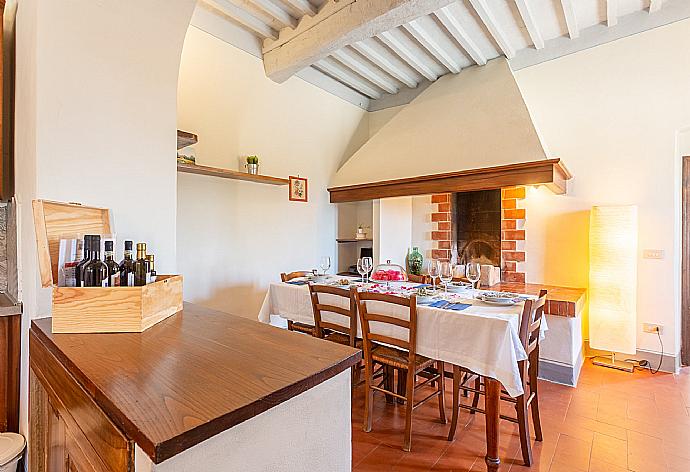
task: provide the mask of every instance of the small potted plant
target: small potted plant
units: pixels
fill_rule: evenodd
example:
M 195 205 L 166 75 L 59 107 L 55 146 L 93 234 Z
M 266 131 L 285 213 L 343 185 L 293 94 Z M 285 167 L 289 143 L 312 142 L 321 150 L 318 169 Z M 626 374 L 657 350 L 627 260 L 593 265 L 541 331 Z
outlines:
M 251 155 L 253 156 L 247 156 L 246 161 L 246 165 L 247 173 L 252 174 L 258 174 L 259 158 L 255 155 Z

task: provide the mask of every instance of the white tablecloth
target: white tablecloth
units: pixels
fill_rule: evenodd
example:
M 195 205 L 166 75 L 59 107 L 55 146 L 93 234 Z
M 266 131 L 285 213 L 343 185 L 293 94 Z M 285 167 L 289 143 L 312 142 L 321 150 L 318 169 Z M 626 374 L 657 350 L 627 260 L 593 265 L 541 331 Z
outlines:
M 523 393 L 518 368 L 518 361 L 527 359 L 527 355 L 520 341 L 518 331 L 522 304 L 506 307 L 490 306 L 474 300 L 460 300 L 473 305 L 461 311 L 444 310 L 418 304 L 417 352 L 424 356 L 461 366 L 479 374 L 499 380 L 513 398 Z M 283 283 L 271 283 L 259 315 L 260 322 L 269 323 L 271 314 L 290 320 L 310 324 L 314 323 L 312 307 L 308 287 Z M 405 316 L 405 308 L 379 304 L 374 311 L 400 317 Z M 546 320 L 542 317 L 542 337 L 547 329 Z M 392 327 L 388 333 L 381 330 L 381 334 L 392 334 L 396 328 Z M 324 303 L 336 304 L 322 297 Z

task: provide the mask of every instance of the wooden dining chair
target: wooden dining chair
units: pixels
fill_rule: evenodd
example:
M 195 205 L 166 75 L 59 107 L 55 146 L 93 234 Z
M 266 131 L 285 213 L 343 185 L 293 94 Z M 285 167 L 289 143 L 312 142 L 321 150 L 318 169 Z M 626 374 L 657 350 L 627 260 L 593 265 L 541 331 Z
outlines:
M 403 451 L 411 451 L 411 419 L 413 410 L 437 396 L 441 423 L 446 424 L 444 397 L 444 363 L 416 354 L 417 318 L 417 309 L 416 294 L 407 298 L 384 294 L 364 292 L 354 292 L 362 328 L 366 386 L 364 431 L 369 432 L 372 428 L 373 393 L 379 391 L 391 398 L 404 399 L 405 407 L 405 426 Z M 374 386 L 373 377 L 374 362 L 395 369 L 401 375 L 405 375 L 405 392 L 403 396 L 392 387 L 392 382 Z M 409 317 L 401 318 L 370 311 L 366 305 L 371 302 L 393 305 L 402 308 L 409 313 Z M 423 387 L 435 382 L 437 386 L 433 392 L 418 402 L 414 403 L 414 393 Z M 434 365 L 436 374 L 425 377 L 422 382 L 417 383 L 417 374 Z M 381 334 L 382 330 L 386 332 L 391 331 L 397 335 Z
M 314 317 L 314 336 L 323 339 L 343 345 L 347 345 L 354 348 L 362 349 L 362 339 L 357 339 L 357 307 L 355 297 L 356 288 L 352 286 L 350 290 L 344 288 L 325 285 L 310 284 L 309 288 Z M 352 367 L 352 387 L 359 385 L 362 367 L 362 362 Z M 324 302 L 320 295 L 328 295 L 339 298 L 346 307 Z M 324 320 L 323 314 L 329 314 L 328 321 Z
M 426 284 L 431 284 L 431 277 L 428 275 L 417 275 L 409 273 L 407 274 L 408 278 L 408 281 L 413 283 Z
M 519 334 L 520 340 L 527 354 L 527 359 L 517 362 L 524 394 L 512 399 L 505 391 L 501 391 L 501 400 L 514 403 L 517 415 L 513 417 L 505 415 L 500 415 L 501 419 L 513 422 L 518 424 L 523 459 L 525 466 L 530 466 L 532 462 L 532 453 L 528 415 L 530 408 L 535 431 L 535 439 L 539 442 L 543 439 L 539 413 L 538 394 L 538 375 L 540 331 L 547 291 L 541 289 L 538 299 L 525 301 L 520 320 Z M 479 412 L 484 414 L 484 410 L 478 407 L 479 395 L 484 395 L 484 381 L 480 375 L 454 365 L 453 380 L 453 411 L 448 440 L 452 440 L 455 434 L 458 418 L 459 408 L 469 410 L 471 414 Z M 460 389 L 467 390 L 474 393 L 471 407 L 460 403 L 459 398 Z M 467 385 L 474 379 L 474 387 Z
M 290 320 L 288 320 L 288 330 L 313 335 L 315 327 L 311 325 Z M 280 273 L 281 281 L 285 283 L 291 280 L 302 277 L 306 277 L 310 275 L 313 275 L 313 271 L 295 271 L 287 273 Z

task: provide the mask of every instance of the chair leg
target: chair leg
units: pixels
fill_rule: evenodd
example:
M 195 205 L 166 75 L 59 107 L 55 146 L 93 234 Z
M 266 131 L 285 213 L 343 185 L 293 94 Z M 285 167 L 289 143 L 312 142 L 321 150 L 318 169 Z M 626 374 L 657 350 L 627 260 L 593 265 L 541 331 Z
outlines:
M 371 387 L 373 383 L 373 367 L 372 362 L 365 362 L 365 409 L 364 413 L 365 417 L 363 428 L 364 432 L 370 432 L 372 428 L 372 419 L 373 397 L 374 391 Z
M 405 433 L 404 437 L 403 450 L 407 452 L 411 451 L 411 433 L 412 421 L 411 423 L 414 400 L 415 373 L 411 368 L 404 373 L 407 375 L 406 385 L 405 426 Z
M 473 393 L 472 408 L 477 408 L 479 399 L 479 395 L 478 391 Z M 481 378 L 478 374 L 477 376 L 474 383 L 474 389 L 479 390 L 481 386 Z M 475 410 L 471 410 L 469 414 L 475 414 Z
M 402 396 L 405 396 L 406 392 L 407 377 L 405 371 L 398 370 L 397 387 L 397 393 Z M 405 400 L 397 398 L 397 403 L 404 404 Z
M 460 370 L 457 366 L 453 365 L 453 380 L 452 389 L 453 393 L 452 414 L 452 418 L 448 436 L 448 441 L 452 441 L 454 437 L 456 430 L 458 419 L 459 408 L 460 384 L 461 381 L 460 376 L 461 375 Z
M 516 408 L 521 446 L 524 465 L 528 467 L 532 465 L 532 459 L 531 440 L 529 432 L 529 424 L 527 407 L 526 402 L 526 396 L 523 394 L 517 398 Z
M 385 365 L 384 368 L 384 388 L 389 391 L 394 391 L 394 374 L 395 370 L 393 367 Z M 395 399 L 392 395 L 385 393 L 386 403 L 391 404 L 395 404 Z
M 529 372 L 530 392 L 534 394 L 530 404 L 535 433 L 535 438 L 538 442 L 543 440 L 539 409 L 538 396 L 538 347 L 535 351 L 537 354 L 534 359 L 530 359 Z
M 437 361 L 437 368 L 440 375 L 439 379 L 437 382 L 437 391 L 439 392 L 438 399 L 440 419 L 442 424 L 446 424 L 447 422 L 445 407 L 445 386 L 444 363 L 441 361 Z

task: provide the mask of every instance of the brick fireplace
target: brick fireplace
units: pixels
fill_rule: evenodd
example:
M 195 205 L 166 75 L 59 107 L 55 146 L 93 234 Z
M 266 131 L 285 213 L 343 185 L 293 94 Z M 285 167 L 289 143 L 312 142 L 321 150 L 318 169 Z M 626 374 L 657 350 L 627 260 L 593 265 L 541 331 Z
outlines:
M 462 263 L 467 259 L 480 258 L 483 263 L 492 263 L 501 267 L 503 282 L 525 282 L 525 232 L 524 225 L 527 214 L 521 204 L 525 196 L 525 187 L 520 186 L 493 191 L 465 192 L 456 194 L 441 194 L 431 195 L 434 208 L 431 219 L 435 227 L 431 234 L 435 246 L 432 250 L 432 257 L 436 259 L 456 261 Z

